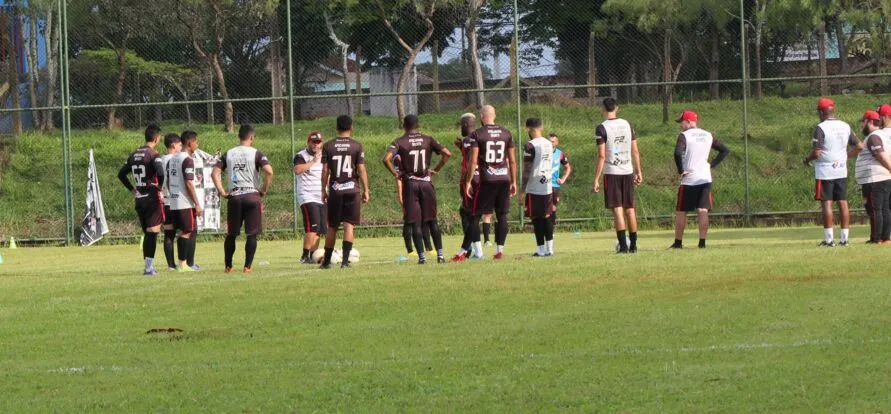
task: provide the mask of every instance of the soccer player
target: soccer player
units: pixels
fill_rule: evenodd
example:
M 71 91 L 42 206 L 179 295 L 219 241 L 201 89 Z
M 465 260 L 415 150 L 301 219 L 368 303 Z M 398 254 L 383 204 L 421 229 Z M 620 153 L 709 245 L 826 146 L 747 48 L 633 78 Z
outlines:
M 817 104 L 817 110 L 820 122 L 814 130 L 812 138 L 813 148 L 809 155 L 804 159 L 805 166 L 814 161 L 816 181 L 815 200 L 821 201 L 822 215 L 824 227 L 824 239 L 818 246 L 825 247 L 832 247 L 836 246 L 834 238 L 832 202 L 836 202 L 840 210 L 841 222 L 841 235 L 840 246 L 848 246 L 850 217 L 849 209 L 847 201 L 847 159 L 855 157 L 863 147 L 851 128 L 848 124 L 835 118 L 835 104 L 830 98 L 820 98 Z
M 246 235 L 244 273 L 251 273 L 253 260 L 257 249 L 257 236 L 262 233 L 263 200 L 272 184 L 274 172 L 265 154 L 253 147 L 255 132 L 253 125 L 246 124 L 239 127 L 239 145 L 225 152 L 213 169 L 212 178 L 215 186 L 221 197 L 227 200 L 227 234 L 224 244 L 225 273 L 231 273 L 233 269 L 233 258 L 236 248 L 236 240 L 240 233 L 243 224 Z M 221 173 L 229 168 L 228 187 L 224 190 L 221 181 Z M 262 186 L 260 181 L 261 170 L 263 174 Z
M 464 190 L 466 195 L 473 198 L 474 212 L 473 226 L 478 226 L 481 215 L 494 213 L 497 219 L 495 232 L 496 253 L 493 258 L 498 261 L 504 257 L 503 253 L 508 231 L 508 217 L 510 206 L 510 198 L 517 194 L 517 166 L 513 138 L 508 130 L 496 124 L 496 112 L 494 107 L 487 105 L 481 109 L 480 116 L 483 126 L 471 133 L 469 137 L 471 159 L 478 162 L 471 163 L 471 167 L 464 179 Z M 471 182 L 477 168 L 480 172 L 480 185 L 478 191 L 473 191 Z
M 461 172 L 461 182 L 458 187 L 462 201 L 459 210 L 461 218 L 463 234 L 464 235 L 461 246 L 457 254 L 452 258 L 450 262 L 462 262 L 469 256 L 475 259 L 483 259 L 482 245 L 480 241 L 480 231 L 479 226 L 473 226 L 473 199 L 465 194 L 463 183 L 464 178 L 469 172 L 476 160 L 470 158 L 470 147 L 469 136 L 475 128 L 476 116 L 471 113 L 464 113 L 460 119 L 461 137 L 456 140 L 455 144 L 459 149 L 462 155 Z M 479 171 L 475 169 L 471 179 L 471 192 L 475 194 L 479 185 Z
M 174 245 L 176 237 L 176 233 L 173 222 L 173 216 L 170 210 L 170 202 L 169 187 L 166 181 L 162 187 L 162 191 L 164 199 L 164 221 L 163 225 L 164 237 L 163 244 L 164 252 L 169 271 L 176 271 L 176 265 L 174 253 Z M 165 135 L 164 140 L 168 153 L 161 157 L 160 166 L 158 173 L 161 178 L 166 176 L 166 168 L 168 161 L 181 150 L 182 145 L 179 135 L 172 133 Z
M 882 128 L 883 122 L 878 111 L 866 111 L 861 119 L 861 127 L 865 140 L 865 147 L 857 157 L 855 167 L 855 176 L 857 184 L 861 185 L 862 193 L 869 219 L 871 231 L 867 244 L 887 244 L 891 242 L 891 203 L 891 158 L 885 149 L 889 143 L 889 137 Z
M 524 165 L 523 186 L 525 197 L 521 194 L 519 201 L 525 204 L 525 215 L 532 220 L 537 246 L 534 257 L 544 257 L 553 255 L 553 236 L 554 228 L 552 223 L 549 219 L 553 203 L 551 199 L 552 195 L 551 181 L 553 164 L 551 159 L 554 151 L 550 140 L 542 136 L 542 121 L 537 118 L 528 118 L 525 123 L 530 140 L 524 147 Z
M 416 257 L 419 255 L 414 251 L 413 242 L 412 227 L 403 227 L 403 237 L 408 257 Z M 424 222 L 422 226 L 423 243 L 426 253 L 431 255 L 434 251 L 433 243 L 431 237 L 431 230 L 427 222 Z M 395 180 L 396 198 L 401 208 L 404 206 L 403 193 L 403 181 L 399 179 Z M 401 159 L 398 153 L 392 158 L 391 164 L 398 174 L 400 172 Z
M 342 114 L 336 121 L 337 137 L 324 144 L 322 152 L 322 162 L 324 166 L 322 177 L 323 189 L 323 199 L 327 204 L 328 228 L 325 245 L 325 255 L 320 268 L 329 269 L 338 231 L 342 223 L 344 230 L 344 236 L 342 246 L 343 260 L 340 268 L 350 268 L 349 258 L 354 239 L 354 227 L 361 222 L 361 203 L 366 203 L 371 199 L 365 163 L 363 146 L 352 138 L 352 117 Z M 361 180 L 362 189 L 358 187 Z
M 437 214 L 436 192 L 431 179 L 438 173 L 451 156 L 450 151 L 433 138 L 420 133 L 418 116 L 409 115 L 404 118 L 403 125 L 405 134 L 391 143 L 383 159 L 383 163 L 396 179 L 402 181 L 404 234 L 410 229 L 413 241 L 419 257 L 418 264 L 425 264 L 427 260 L 424 252 L 423 225 L 428 226 L 436 249 L 438 263 L 445 263 L 441 232 L 438 225 Z M 432 159 L 432 154 L 440 155 L 439 163 L 433 169 L 429 169 L 429 163 Z M 394 168 L 392 160 L 398 154 L 400 160 L 399 171 Z
M 201 202 L 197 196 L 194 183 L 195 177 L 194 161 L 192 155 L 199 145 L 197 132 L 185 131 L 180 136 L 182 150 L 171 158 L 168 162 L 165 169 L 169 192 L 171 214 L 173 218 L 174 228 L 180 232 L 177 242 L 177 249 L 178 257 L 181 263 L 177 270 L 181 272 L 192 272 L 199 269 L 194 262 L 197 237 L 197 229 L 196 216 L 203 214 Z
M 638 226 L 635 209 L 634 187 L 641 184 L 643 179 L 636 134 L 630 123 L 626 120 L 617 117 L 619 106 L 614 98 L 606 98 L 601 105 L 605 120 L 596 129 L 596 140 L 598 155 L 593 189 L 595 193 L 600 193 L 600 182 L 602 175 L 605 194 L 605 207 L 613 212 L 614 221 L 620 254 L 637 252 L 637 236 Z M 626 239 L 626 228 L 629 232 Z
M 712 182 L 711 169 L 717 167 L 729 153 L 728 147 L 714 139 L 711 133 L 697 127 L 698 116 L 695 112 L 687 110 L 677 119 L 682 131 L 677 139 L 674 155 L 677 168 L 681 183 L 678 194 L 675 229 L 675 241 L 669 248 L 676 249 L 683 248 L 682 242 L 686 221 L 686 213 L 696 211 L 698 216 L 699 230 L 699 248 L 706 248 L 706 242 L 708 227 L 708 213 L 712 206 L 712 199 L 711 186 Z M 719 151 L 712 161 L 707 160 L 712 149 Z
M 312 131 L 307 138 L 306 148 L 295 155 L 293 162 L 293 170 L 297 178 L 297 192 L 303 218 L 305 234 L 303 240 L 303 249 L 300 264 L 312 264 L 312 253 L 319 248 L 320 239 L 327 231 L 327 223 L 326 210 L 322 197 L 322 176 L 323 166 L 321 161 L 323 137 L 319 131 Z
M 559 143 L 559 136 L 555 133 L 550 133 L 549 138 L 554 149 L 554 153 L 552 159 L 553 166 L 552 187 L 552 212 L 550 218 L 552 223 L 556 228 L 557 212 L 557 208 L 560 202 L 560 188 L 568 179 L 573 171 L 571 165 L 565 152 L 558 147 Z
M 161 156 L 155 149 L 161 138 L 161 129 L 153 124 L 147 127 L 144 133 L 145 144 L 131 153 L 118 173 L 118 178 L 127 189 L 134 195 L 136 212 L 142 229 L 144 233 L 144 238 L 142 247 L 144 259 L 144 276 L 154 276 L 158 274 L 153 265 L 153 261 L 156 250 L 157 237 L 164 221 L 164 213 L 161 187 L 164 177 L 159 175 Z M 129 177 L 132 173 L 135 182 L 135 186 L 131 183 Z

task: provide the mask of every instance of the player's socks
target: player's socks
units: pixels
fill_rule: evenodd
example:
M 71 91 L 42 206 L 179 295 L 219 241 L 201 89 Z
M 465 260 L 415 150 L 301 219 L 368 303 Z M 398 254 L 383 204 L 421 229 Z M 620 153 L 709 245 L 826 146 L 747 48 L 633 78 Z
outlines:
M 248 235 L 245 246 L 245 268 L 248 269 L 252 268 L 252 265 L 257 248 L 257 235 Z
M 504 249 L 504 245 L 497 245 L 496 248 L 496 253 L 501 254 L 503 253 Z
M 224 260 L 226 268 L 232 268 L 233 257 L 236 249 L 236 237 L 232 235 L 227 235 L 224 242 Z
M 156 252 L 156 248 L 157 240 L 158 233 L 152 233 L 146 232 L 144 234 L 144 238 L 142 247 L 143 251 L 143 255 L 146 260 L 146 266 L 145 270 L 147 271 L 153 268 L 152 264 L 154 256 Z
M 698 248 L 706 248 L 706 239 L 699 239 Z
M 175 230 L 165 230 L 164 233 L 163 247 L 166 260 L 167 260 L 168 268 L 175 268 L 176 266 L 174 252 L 174 242 L 176 233 Z
M 682 249 L 683 247 L 682 240 L 678 239 L 675 239 L 674 243 L 669 247 L 672 249 Z
M 554 210 L 551 214 L 550 218 L 549 218 L 552 225 L 553 226 L 555 227 L 556 226 L 557 216 L 557 212 L 555 211 Z
M 845 228 L 844 228 L 842 229 L 841 230 L 841 243 L 847 243 L 849 238 L 849 229 Z
M 483 257 L 483 249 L 482 242 L 478 241 L 477 241 L 472 244 L 472 248 L 473 256 L 479 258 Z
M 407 253 L 411 255 L 414 251 L 412 244 L 413 233 L 412 232 L 413 225 L 410 223 L 405 223 L 403 226 L 403 238 Z
M 630 251 L 635 252 L 637 251 L 637 232 L 629 232 L 629 237 L 630 245 L 629 247 Z
M 491 224 L 492 223 L 485 223 L 484 221 L 483 226 L 483 231 L 484 243 L 488 244 L 490 242 Z
M 426 223 L 422 223 L 422 232 L 425 251 L 430 252 L 434 249 L 431 239 L 432 228 L 429 226 L 429 222 L 424 222 Z
M 547 249 L 546 254 L 551 255 L 553 255 L 554 251 L 554 241 L 552 238 L 551 240 L 547 240 L 546 243 Z
M 626 236 L 626 231 L 624 230 L 620 230 L 622 231 L 616 231 L 616 234 L 619 246 L 619 251 L 622 252 L 622 251 L 627 252 L 628 248 Z
M 184 238 L 180 236 L 177 240 L 177 248 L 178 258 L 180 262 L 187 261 L 188 257 L 189 239 Z
M 834 240 L 834 229 L 832 228 L 824 228 L 824 241 L 828 244 L 832 243 Z
M 153 270 L 154 270 L 153 265 L 153 258 L 149 258 L 148 257 L 144 258 L 145 263 L 145 267 L 144 268 L 145 272 L 149 272 Z
M 324 267 L 326 266 L 330 268 L 331 260 L 333 252 L 333 248 L 331 248 L 325 247 L 324 252 L 324 257 L 322 265 Z
M 309 249 L 303 249 L 302 255 L 300 260 L 307 259 L 310 257 L 309 254 Z
M 189 241 L 188 246 L 188 251 L 187 262 L 190 267 L 195 267 L 195 260 L 194 262 L 196 248 L 197 244 L 197 234 L 192 233 L 192 237 L 187 240 Z
M 353 242 L 345 241 L 345 239 L 342 243 L 342 264 L 349 264 L 349 259 L 351 251 L 353 246 Z

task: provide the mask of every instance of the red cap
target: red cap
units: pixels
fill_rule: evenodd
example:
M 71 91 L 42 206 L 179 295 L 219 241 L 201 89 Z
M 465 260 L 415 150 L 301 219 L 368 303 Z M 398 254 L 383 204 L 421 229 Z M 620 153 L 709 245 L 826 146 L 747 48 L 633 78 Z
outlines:
M 880 120 L 880 115 L 877 111 L 867 110 L 863 115 L 861 119 L 862 120 L 871 121 L 875 121 Z M 888 108 L 891 109 L 891 107 Z
M 309 134 L 307 138 L 308 140 L 317 141 L 322 141 L 323 139 L 322 133 L 317 131 L 314 131 Z
M 694 112 L 689 110 L 685 110 L 676 121 L 677 122 L 679 123 L 683 121 L 697 122 L 698 121 L 698 117 L 697 113 Z
M 877 110 L 877 111 L 880 116 L 891 116 L 891 105 L 887 104 L 881 104 Z
M 825 110 L 830 108 L 834 108 L 835 104 L 833 100 L 828 98 L 820 98 L 818 101 L 817 105 L 817 109 L 820 110 Z

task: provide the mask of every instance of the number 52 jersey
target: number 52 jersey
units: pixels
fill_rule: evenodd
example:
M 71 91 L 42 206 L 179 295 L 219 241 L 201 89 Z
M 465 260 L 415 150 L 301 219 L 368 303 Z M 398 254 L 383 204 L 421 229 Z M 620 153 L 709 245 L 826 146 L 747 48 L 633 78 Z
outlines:
M 160 198 L 159 177 L 161 173 L 161 158 L 160 154 L 148 146 L 144 146 L 131 153 L 121 170 L 132 174 L 137 192 L 136 198 L 138 199 L 147 197 Z
M 362 145 L 357 141 L 348 137 L 339 137 L 326 142 L 322 149 L 322 162 L 328 170 L 330 186 L 328 190 L 341 194 L 355 194 L 359 193 L 358 177 L 358 170 L 357 166 L 364 163 L 364 150 Z
M 479 148 L 478 165 L 481 182 L 488 183 L 511 182 L 511 177 L 507 157 L 509 151 L 513 151 L 514 147 L 513 139 L 511 133 L 502 127 L 497 125 L 486 125 L 470 133 L 468 140 L 471 147 Z

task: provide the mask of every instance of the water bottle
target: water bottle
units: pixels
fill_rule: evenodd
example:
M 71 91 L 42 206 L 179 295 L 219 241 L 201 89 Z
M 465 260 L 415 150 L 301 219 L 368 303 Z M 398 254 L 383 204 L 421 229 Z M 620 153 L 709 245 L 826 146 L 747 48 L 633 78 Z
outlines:
M 397 256 L 395 260 L 396 264 L 400 264 L 404 263 L 408 261 L 408 257 L 406 256 Z
M 262 267 L 268 266 L 270 263 L 271 262 L 267 261 L 263 260 L 265 261 L 260 261 L 259 264 Z

